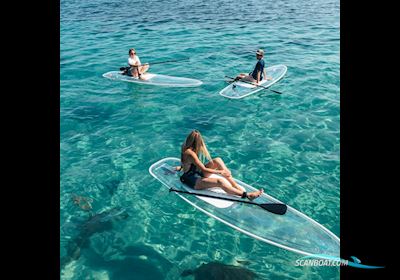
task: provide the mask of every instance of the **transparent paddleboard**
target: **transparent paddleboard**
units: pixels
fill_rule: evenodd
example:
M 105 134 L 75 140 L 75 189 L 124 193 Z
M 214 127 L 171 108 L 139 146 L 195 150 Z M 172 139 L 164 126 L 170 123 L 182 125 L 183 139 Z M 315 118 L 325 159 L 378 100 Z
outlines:
M 237 230 L 261 241 L 295 252 L 305 255 L 316 254 L 338 257 L 340 256 L 340 239 L 326 228 L 312 219 L 291 207 L 288 205 L 287 212 L 283 215 L 277 215 L 269 212 L 258 206 L 234 202 L 227 207 L 218 207 L 193 195 L 175 193 L 179 196 L 186 202 L 208 215 Z M 177 158 L 165 158 L 153 164 L 149 169 L 150 174 L 168 188 L 173 188 L 187 191 L 188 189 L 179 179 L 181 173 L 174 171 L 174 167 L 180 166 L 180 160 Z M 261 197 L 257 198 L 254 202 L 261 203 L 283 203 L 278 200 L 264 193 Z M 246 183 L 236 180 L 239 185 L 244 187 L 248 192 L 257 190 Z M 205 191 L 189 190 L 200 193 Z M 212 194 L 223 196 L 227 194 Z
M 269 67 L 265 68 L 265 70 L 267 77 L 271 77 L 273 79 L 269 80 L 265 78 L 259 83 L 262 87 L 249 84 L 249 83 L 240 82 L 240 81 L 232 83 L 220 91 L 219 94 L 225 97 L 233 99 L 240 99 L 255 93 L 261 90 L 266 89 L 264 87 L 269 87 L 276 83 L 283 78 L 287 71 L 287 67 L 284 65 L 276 65 Z
M 103 73 L 103 77 L 114 80 L 118 80 L 128 82 L 160 86 L 179 87 L 194 87 L 202 85 L 202 81 L 194 79 L 164 75 L 160 74 L 147 73 L 143 76 L 147 79 L 145 80 L 136 78 L 127 75 L 123 75 L 121 71 L 111 71 L 104 74 Z

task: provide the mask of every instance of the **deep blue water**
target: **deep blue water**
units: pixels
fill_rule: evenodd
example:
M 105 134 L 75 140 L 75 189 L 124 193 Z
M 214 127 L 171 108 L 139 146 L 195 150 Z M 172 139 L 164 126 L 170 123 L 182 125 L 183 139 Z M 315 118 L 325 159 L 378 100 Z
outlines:
M 237 178 L 256 187 L 263 187 L 268 193 L 311 217 L 340 237 L 340 188 L 340 128 L 339 1 L 326 0 L 248 1 L 137 1 L 93 0 L 83 1 L 61 0 L 61 59 L 60 63 L 61 97 L 61 155 L 61 237 L 62 279 L 179 279 L 183 271 L 197 268 L 203 263 L 218 262 L 251 270 L 264 279 L 339 279 L 339 269 L 326 267 L 297 267 L 293 264 L 301 255 L 263 243 L 236 231 L 194 209 L 174 194 L 170 194 L 148 172 L 149 166 L 161 158 L 172 156 L 179 157 L 180 146 L 191 129 L 200 129 L 212 156 L 222 157 Z M 288 68 L 287 76 L 271 88 L 284 93 L 280 95 L 264 90 L 240 100 L 229 100 L 217 94 L 226 84 L 223 76 L 252 71 L 255 62 L 254 51 L 262 47 L 266 52 L 266 65 L 285 64 Z M 166 88 L 113 81 L 103 78 L 102 74 L 126 65 L 128 48 L 136 49 L 143 63 L 185 58 L 189 61 L 152 66 L 150 72 L 199 79 L 205 84 L 195 88 Z M 91 214 L 72 203 L 74 194 L 91 200 Z M 181 279 L 194 279 L 188 276 Z

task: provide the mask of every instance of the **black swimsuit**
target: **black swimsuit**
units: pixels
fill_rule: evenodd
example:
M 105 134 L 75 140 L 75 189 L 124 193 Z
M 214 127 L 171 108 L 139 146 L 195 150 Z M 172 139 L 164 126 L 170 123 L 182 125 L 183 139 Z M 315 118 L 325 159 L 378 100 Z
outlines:
M 198 178 L 204 177 L 202 172 L 197 170 L 196 166 L 193 164 L 191 164 L 190 169 L 186 172 L 180 177 L 181 182 L 182 182 L 193 189 L 195 185 Z

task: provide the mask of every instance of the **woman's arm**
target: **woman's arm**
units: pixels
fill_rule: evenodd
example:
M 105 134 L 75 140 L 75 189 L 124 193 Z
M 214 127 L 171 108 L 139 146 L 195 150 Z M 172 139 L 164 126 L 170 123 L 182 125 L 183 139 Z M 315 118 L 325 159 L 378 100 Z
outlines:
M 203 173 L 208 172 L 206 173 L 220 174 L 224 171 L 223 170 L 219 170 L 208 168 L 200 161 L 196 153 L 189 149 L 185 151 L 185 155 L 186 154 L 192 157 L 194 163 L 198 169 L 200 169 Z
M 269 77 L 267 76 L 265 68 L 264 67 L 263 73 L 264 71 L 264 78 L 267 80 L 272 80 L 272 77 Z
M 128 64 L 132 67 L 137 67 L 141 65 L 139 57 L 136 57 L 136 59 L 129 58 L 128 60 Z

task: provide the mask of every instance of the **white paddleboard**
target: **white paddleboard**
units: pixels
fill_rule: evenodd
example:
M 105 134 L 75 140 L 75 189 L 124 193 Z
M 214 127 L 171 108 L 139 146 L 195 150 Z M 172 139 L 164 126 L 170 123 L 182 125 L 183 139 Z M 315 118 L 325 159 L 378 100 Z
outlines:
M 287 212 L 283 215 L 277 215 L 269 212 L 262 208 L 257 206 L 228 201 L 229 204 L 221 204 L 214 199 L 191 195 L 176 193 L 182 199 L 197 209 L 232 228 L 259 240 L 284 249 L 306 255 L 314 254 L 339 257 L 340 255 L 340 239 L 334 234 L 326 228 L 314 220 L 288 205 Z M 164 158 L 151 165 L 149 169 L 150 174 L 169 189 L 171 188 L 188 191 L 188 187 L 183 184 L 179 178 L 182 173 L 174 171 L 176 166 L 180 165 L 180 159 L 176 158 Z M 283 203 L 265 192 L 259 197 L 253 201 L 257 203 Z M 248 192 L 256 191 L 257 189 L 239 180 L 235 179 L 236 182 Z M 237 197 L 210 190 L 206 192 L 215 196 L 222 196 Z M 190 189 L 189 192 L 197 192 L 197 190 Z
M 103 74 L 102 76 L 109 79 L 135 83 L 142 84 L 161 86 L 176 87 L 194 87 L 202 85 L 202 81 L 194 79 L 179 77 L 164 75 L 160 74 L 148 73 L 144 74 L 145 79 L 141 79 L 133 77 L 128 75 L 124 75 L 122 71 L 111 71 Z
M 210 198 L 201 196 L 195 196 L 198 198 L 216 207 L 221 208 L 226 208 L 232 206 L 235 202 L 219 199 Z M 223 189 L 217 187 L 215 188 L 209 188 L 206 190 L 195 190 L 189 187 L 184 184 L 182 184 L 183 187 L 186 191 L 199 193 L 204 194 L 213 195 L 217 194 L 228 195 Z M 212 174 L 209 178 L 221 178 L 227 182 L 229 184 L 231 183 L 221 176 L 216 174 Z M 239 196 L 231 195 L 232 198 L 236 198 L 240 199 L 240 197 Z M 244 192 L 245 190 L 243 187 L 239 185 L 239 186 Z
M 267 80 L 266 77 L 258 84 L 264 87 L 262 87 L 243 82 L 240 81 L 234 82 L 223 89 L 218 93 L 226 98 L 235 99 L 240 99 L 255 93 L 261 90 L 265 89 L 265 87 L 269 87 L 276 83 L 283 78 L 287 71 L 287 67 L 284 65 L 275 65 L 270 67 L 265 68 L 266 76 L 272 78 L 271 80 Z

